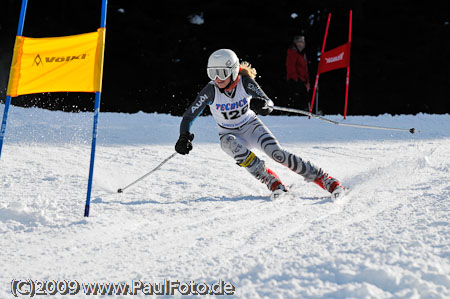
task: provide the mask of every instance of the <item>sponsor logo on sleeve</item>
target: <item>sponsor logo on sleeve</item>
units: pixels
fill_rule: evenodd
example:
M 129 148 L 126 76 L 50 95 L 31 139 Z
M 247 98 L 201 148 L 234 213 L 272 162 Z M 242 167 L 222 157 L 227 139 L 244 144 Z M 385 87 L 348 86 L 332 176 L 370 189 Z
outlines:
M 205 93 L 204 95 L 200 96 L 198 101 L 192 105 L 191 110 L 192 113 L 194 113 L 197 109 L 201 107 L 204 102 L 208 99 L 208 97 Z

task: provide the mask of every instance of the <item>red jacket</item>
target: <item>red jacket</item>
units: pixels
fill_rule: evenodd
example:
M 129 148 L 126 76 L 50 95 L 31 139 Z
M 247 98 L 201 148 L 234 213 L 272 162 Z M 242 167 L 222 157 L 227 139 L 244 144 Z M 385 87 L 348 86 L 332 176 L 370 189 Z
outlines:
M 308 62 L 306 54 L 302 54 L 298 52 L 296 48 L 289 48 L 287 51 L 286 65 L 287 75 L 287 80 L 291 79 L 296 81 L 300 80 L 306 84 L 310 82 L 308 70 Z

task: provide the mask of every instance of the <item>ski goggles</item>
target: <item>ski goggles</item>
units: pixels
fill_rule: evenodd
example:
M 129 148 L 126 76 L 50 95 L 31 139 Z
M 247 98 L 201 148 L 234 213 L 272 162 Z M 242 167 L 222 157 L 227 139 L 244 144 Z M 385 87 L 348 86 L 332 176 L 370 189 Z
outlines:
M 207 68 L 207 72 L 208 76 L 211 80 L 215 80 L 217 77 L 221 80 L 226 80 L 226 79 L 231 76 L 232 70 L 231 68 Z

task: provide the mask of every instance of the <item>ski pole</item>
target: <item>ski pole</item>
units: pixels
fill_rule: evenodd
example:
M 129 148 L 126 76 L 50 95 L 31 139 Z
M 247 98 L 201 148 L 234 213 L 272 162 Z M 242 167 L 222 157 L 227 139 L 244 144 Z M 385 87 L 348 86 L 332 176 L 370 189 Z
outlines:
M 172 154 L 167 158 L 163 161 L 156 167 L 146 174 L 128 185 L 127 186 L 123 188 L 119 188 L 117 192 L 119 193 L 123 193 L 124 190 L 135 184 L 149 175 L 157 170 L 163 165 L 177 154 L 177 152 L 175 152 Z
M 276 106 L 271 107 L 275 110 L 296 113 L 316 118 L 323 121 L 333 124 L 343 126 L 351 127 L 364 128 L 372 129 L 385 130 L 398 131 L 411 132 L 409 133 L 413 134 L 416 132 L 421 132 L 414 129 L 415 128 L 407 129 L 393 128 L 376 126 L 364 125 L 354 124 L 350 124 L 334 121 L 306 111 L 298 109 L 288 108 Z

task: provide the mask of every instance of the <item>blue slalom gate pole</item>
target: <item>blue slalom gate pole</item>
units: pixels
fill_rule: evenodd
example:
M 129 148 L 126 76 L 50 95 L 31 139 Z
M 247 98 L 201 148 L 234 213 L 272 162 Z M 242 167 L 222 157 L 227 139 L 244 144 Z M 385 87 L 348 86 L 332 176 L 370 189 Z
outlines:
M 87 217 L 89 216 L 90 202 L 92 187 L 93 176 L 96 146 L 98 120 L 98 117 L 100 104 L 101 94 L 100 92 L 96 92 L 95 101 L 94 115 L 93 132 L 91 150 L 90 166 L 89 173 L 88 185 L 87 194 L 84 216 Z
M 84 215 L 84 217 L 89 217 L 90 203 L 92 188 L 93 177 L 96 146 L 98 120 L 101 97 L 101 92 L 96 92 L 94 110 L 93 132 L 92 137 L 91 154 L 89 174 L 87 194 Z M 107 4 L 107 0 L 102 0 L 101 22 L 100 27 L 105 29 L 106 25 L 106 18 Z
M 6 97 L 6 98 L 4 111 L 0 134 L 0 159 L 1 157 L 4 137 L 6 129 L 7 118 L 11 101 L 11 97 L 9 96 Z
M 6 129 L 6 126 L 9 109 L 11 102 L 11 96 L 7 96 L 5 102 L 5 106 L 4 110 L 2 123 L 0 133 L 0 159 L 1 157 L 2 149 L 4 137 Z M 22 4 L 21 9 L 19 22 L 16 36 L 22 36 L 23 32 L 24 23 L 26 12 L 28 0 L 22 0 Z

